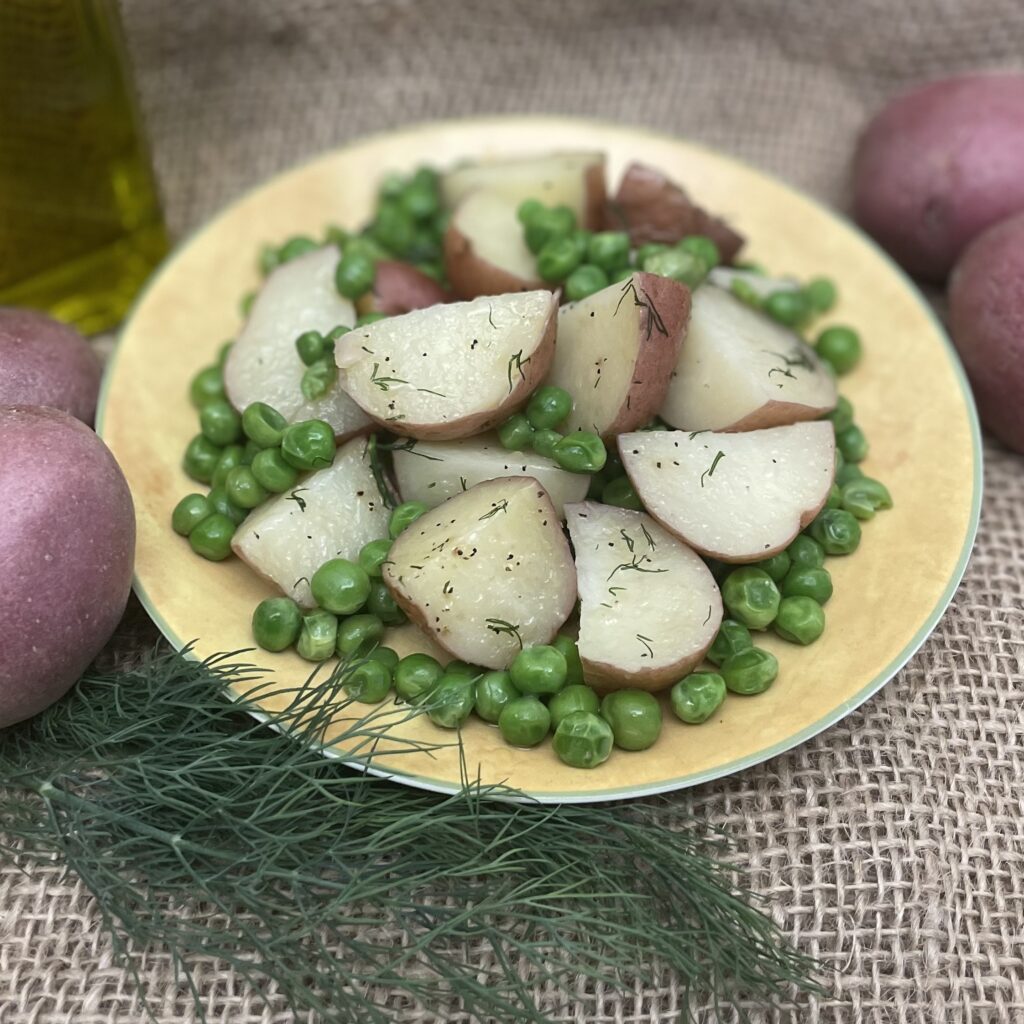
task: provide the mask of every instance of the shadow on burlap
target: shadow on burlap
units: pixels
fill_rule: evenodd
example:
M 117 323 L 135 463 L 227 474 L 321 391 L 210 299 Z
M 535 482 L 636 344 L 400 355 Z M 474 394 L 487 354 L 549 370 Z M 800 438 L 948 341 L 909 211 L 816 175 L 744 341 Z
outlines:
M 867 0 L 855 3 L 705 2 L 389 2 L 128 0 L 126 19 L 170 225 L 181 236 L 245 188 L 300 159 L 356 136 L 417 120 L 489 112 L 562 112 L 614 119 L 684 135 L 727 150 L 841 207 L 846 203 L 848 162 L 855 134 L 882 99 L 908 82 L 969 67 L 1019 66 L 1024 45 L 1024 8 L 1015 0 Z M 926 1024 L 1024 1020 L 1024 849 L 1024 737 L 1017 705 L 1024 675 L 1024 463 L 990 443 L 981 533 L 965 582 L 935 634 L 899 677 L 853 715 L 797 750 L 732 778 L 679 795 L 674 803 L 729 829 L 740 845 L 754 889 L 768 895 L 779 922 L 800 946 L 837 970 L 833 997 L 800 1011 L 800 1021 Z M 131 1024 L 143 1018 L 83 888 L 54 869 L 0 873 L 0 1023 Z M 541 998 L 553 1020 L 665 1024 L 675 1019 L 680 994 L 668 980 L 661 989 L 631 993 L 585 992 L 573 1006 Z M 210 962 L 197 970 L 210 1020 L 246 1024 L 293 1021 L 271 993 L 266 1004 L 243 990 L 224 966 Z M 162 1021 L 193 1021 L 192 1001 L 163 956 L 143 960 L 142 979 Z M 138 611 L 119 642 L 120 657 L 155 637 Z M 418 1014 L 395 1003 L 395 1021 L 461 1019 Z

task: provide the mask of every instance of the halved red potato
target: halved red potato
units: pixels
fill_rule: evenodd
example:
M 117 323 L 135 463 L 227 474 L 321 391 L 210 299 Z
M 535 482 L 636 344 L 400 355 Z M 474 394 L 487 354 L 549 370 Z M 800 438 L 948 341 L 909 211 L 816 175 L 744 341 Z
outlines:
M 591 502 L 567 505 L 567 523 L 573 544 L 581 608 L 578 646 L 587 683 L 602 691 L 628 687 L 656 691 L 669 687 L 698 666 L 712 643 L 722 620 L 722 603 L 719 588 L 706 564 L 696 553 L 644 513 Z
M 838 397 L 834 378 L 812 348 L 797 335 L 723 289 L 706 283 L 694 292 L 688 334 L 672 373 L 660 414 L 666 422 L 682 430 L 746 431 L 817 419 L 834 408 Z
M 382 313 L 389 316 L 397 315 L 449 301 L 453 297 L 440 283 L 410 264 L 399 260 L 382 260 L 377 263 L 374 283 L 370 291 L 357 300 L 356 307 L 360 314 L 373 313 Z
M 626 169 L 615 196 L 606 203 L 604 224 L 608 230 L 627 230 L 634 247 L 650 242 L 673 243 L 688 235 L 704 235 L 714 241 L 724 263 L 732 262 L 746 240 L 721 219 L 710 214 L 692 201 L 684 190 L 659 171 L 635 161 Z
M 576 577 L 570 550 L 560 520 L 545 490 L 531 477 L 512 477 L 489 480 L 455 496 L 413 523 L 395 541 L 383 566 L 383 579 L 397 602 L 413 620 L 456 658 L 492 669 L 505 669 L 524 646 L 549 643 L 573 610 L 576 598 Z
M 549 291 L 531 291 L 434 306 L 372 323 L 341 336 L 335 350 L 340 385 L 375 422 L 404 435 L 424 439 L 452 439 L 480 433 L 500 423 L 523 404 L 548 371 L 553 353 L 558 301 Z
M 646 431 L 619 435 L 618 444 L 623 466 L 646 510 L 672 533 L 703 554 L 728 562 L 747 563 L 767 558 L 783 550 L 825 505 L 833 481 L 835 468 L 834 430 L 830 421 L 816 421 L 741 433 Z
M 568 432 L 584 429 L 608 438 L 648 423 L 662 406 L 685 336 L 690 313 L 690 292 L 686 285 L 665 277 L 638 272 L 623 282 L 613 284 L 578 302 L 567 304 L 560 308 L 554 358 L 547 383 L 561 387 L 574 397 L 573 411 L 562 429 Z

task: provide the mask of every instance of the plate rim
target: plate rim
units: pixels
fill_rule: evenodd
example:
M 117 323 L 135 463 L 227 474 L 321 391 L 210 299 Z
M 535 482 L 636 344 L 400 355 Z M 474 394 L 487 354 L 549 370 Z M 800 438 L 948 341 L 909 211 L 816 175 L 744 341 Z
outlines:
M 792 750 L 842 720 L 882 689 L 919 651 L 945 614 L 963 579 L 972 554 L 980 522 L 983 488 L 984 453 L 978 412 L 966 373 L 946 328 L 915 282 L 875 240 L 850 221 L 844 213 L 774 175 L 710 145 L 643 126 L 635 126 L 605 119 L 559 115 L 509 113 L 411 122 L 383 131 L 356 136 L 339 145 L 320 151 L 248 188 L 178 240 L 137 295 L 117 333 L 116 344 L 104 368 L 95 415 L 95 432 L 104 441 L 104 425 L 112 380 L 124 338 L 133 321 L 138 307 L 192 242 L 255 193 L 349 149 L 400 134 L 415 134 L 441 130 L 450 126 L 492 128 L 500 124 L 576 125 L 627 133 L 665 143 L 682 143 L 756 174 L 830 216 L 874 251 L 907 289 L 940 336 L 967 412 L 973 458 L 971 508 L 963 543 L 953 570 L 938 601 L 910 640 L 888 664 L 859 691 L 814 722 L 782 740 L 712 769 L 685 774 L 650 784 L 617 787 L 581 793 L 572 790 L 531 794 L 511 788 L 501 799 L 521 799 L 539 803 L 595 803 L 653 796 L 690 788 L 742 772 Z M 393 768 L 383 769 L 327 746 L 322 748 L 323 755 L 361 771 L 419 789 L 449 795 L 460 792 L 465 785 L 439 781 Z M 155 625 L 176 651 L 193 661 L 201 660 L 168 624 L 148 594 L 137 572 L 133 570 L 132 589 Z M 247 708 L 252 717 L 266 721 L 266 714 Z

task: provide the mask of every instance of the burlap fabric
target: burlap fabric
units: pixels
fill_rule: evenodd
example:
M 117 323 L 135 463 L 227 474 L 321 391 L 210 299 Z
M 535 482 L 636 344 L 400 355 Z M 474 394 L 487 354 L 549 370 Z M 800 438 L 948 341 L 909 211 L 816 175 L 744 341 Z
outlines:
M 180 236 L 246 187 L 308 155 L 361 134 L 423 119 L 484 112 L 561 111 L 647 125 L 720 146 L 842 207 L 853 138 L 877 103 L 907 82 L 971 67 L 1019 66 L 1024 57 L 1024 6 L 1017 0 L 694 1 L 448 2 L 438 0 L 332 3 L 328 0 L 130 0 L 125 14 L 170 226 Z M 799 1011 L 800 1021 L 922 1024 L 1024 1021 L 1024 736 L 1018 705 L 1024 671 L 1024 461 L 989 444 L 982 532 L 965 581 L 940 627 L 905 671 L 862 709 L 802 748 L 732 778 L 680 795 L 676 803 L 728 828 L 743 847 L 753 887 L 769 896 L 779 921 L 800 945 L 834 969 L 832 997 Z M 127 1024 L 144 1019 L 130 985 L 97 928 L 98 914 L 81 886 L 55 869 L 0 873 L 0 1023 L 5 1024 Z M 587 993 L 574 1005 L 544 1002 L 553 1020 L 665 1024 L 676 1019 L 678 992 L 669 982 L 660 991 Z M 271 992 L 266 1002 L 239 987 L 230 970 L 213 962 L 199 966 L 199 980 L 210 1020 L 248 1024 L 292 1021 Z M 141 966 L 147 993 L 161 1021 L 194 1021 L 190 996 L 158 953 Z M 394 1009 L 395 1020 L 444 1019 Z

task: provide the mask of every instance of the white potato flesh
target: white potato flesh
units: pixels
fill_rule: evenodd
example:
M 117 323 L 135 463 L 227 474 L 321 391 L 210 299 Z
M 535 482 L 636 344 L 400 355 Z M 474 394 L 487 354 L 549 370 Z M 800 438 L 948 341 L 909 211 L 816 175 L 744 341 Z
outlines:
M 315 402 L 307 400 L 300 389 L 305 367 L 295 348 L 295 339 L 305 331 L 316 330 L 325 333 L 339 325 L 351 327 L 357 317 L 352 303 L 338 294 L 333 279 L 340 252 L 331 245 L 297 258 L 275 269 L 267 278 L 255 300 L 246 323 L 230 351 L 224 369 L 225 390 L 230 401 L 240 411 L 256 400 L 269 404 L 291 422 L 316 418 L 329 422 L 339 440 L 367 430 L 372 421 L 337 385 Z
M 522 226 L 516 215 L 517 201 L 499 193 L 487 190 L 472 193 L 457 207 L 451 223 L 468 241 L 476 258 L 525 282 L 537 281 L 536 258 L 526 245 Z
M 684 430 L 749 430 L 815 419 L 836 406 L 837 394 L 834 379 L 812 348 L 792 332 L 718 287 L 703 285 L 694 293 L 689 329 L 674 369 L 660 415 L 671 425 Z
M 492 669 L 506 669 L 522 647 L 548 643 L 572 612 L 576 598 L 576 579 L 571 553 L 559 519 L 545 490 L 531 477 L 513 477 L 490 480 L 457 495 L 411 524 L 395 541 L 383 569 L 384 581 L 410 617 L 456 658 Z
M 589 487 L 590 475 L 567 472 L 552 460 L 530 452 L 509 451 L 502 446 L 493 433 L 478 437 L 438 442 L 409 440 L 408 447 L 398 447 L 393 452 L 394 475 L 403 501 L 420 501 L 432 508 L 482 482 L 500 477 L 528 476 L 537 480 L 547 492 L 560 518 L 564 519 L 564 504 L 583 500 Z
M 641 432 L 620 435 L 618 443 L 623 465 L 646 510 L 671 532 L 702 553 L 730 562 L 752 562 L 782 551 L 825 504 L 834 476 L 835 460 L 834 432 L 830 422 L 818 421 L 742 433 L 686 432 L 681 431 Z
M 356 438 L 339 448 L 332 466 L 304 476 L 293 490 L 273 497 L 250 514 L 237 529 L 232 542 L 234 552 L 254 570 L 304 607 L 314 607 L 308 579 L 327 560 L 337 557 L 354 560 L 365 543 L 387 536 L 389 512 L 382 501 L 372 473 L 365 439 Z
M 742 282 L 762 300 L 777 291 L 799 291 L 801 286 L 797 279 L 786 277 L 771 277 L 748 270 L 722 266 L 715 266 L 709 273 L 707 278 L 710 283 L 725 290 L 729 290 L 735 280 Z
M 569 152 L 477 162 L 455 168 L 441 176 L 441 190 L 444 203 L 450 208 L 457 206 L 471 193 L 483 189 L 501 196 L 516 205 L 526 199 L 536 199 L 549 206 L 562 204 L 570 207 L 577 216 L 577 223 L 585 226 L 595 183 L 588 175 L 599 175 L 603 183 L 604 155 L 598 152 Z
M 367 413 L 383 425 L 408 436 L 447 439 L 476 434 L 500 422 L 519 405 L 548 370 L 553 349 L 558 300 L 547 290 L 483 297 L 471 301 L 433 306 L 373 323 L 347 333 L 337 341 L 335 352 L 340 384 Z
M 658 690 L 673 684 L 698 665 L 714 639 L 723 616 L 719 587 L 701 557 L 644 513 L 591 502 L 568 505 L 567 522 L 573 545 L 581 607 L 578 645 L 587 681 L 601 689 L 631 687 Z
M 573 398 L 573 411 L 561 429 L 567 432 L 583 429 L 607 438 L 623 431 L 632 430 L 650 421 L 663 403 L 685 334 L 690 308 L 690 291 L 684 284 L 651 274 L 638 273 L 623 282 L 613 284 L 580 301 L 563 305 L 560 310 L 554 357 L 546 383 L 564 388 Z

